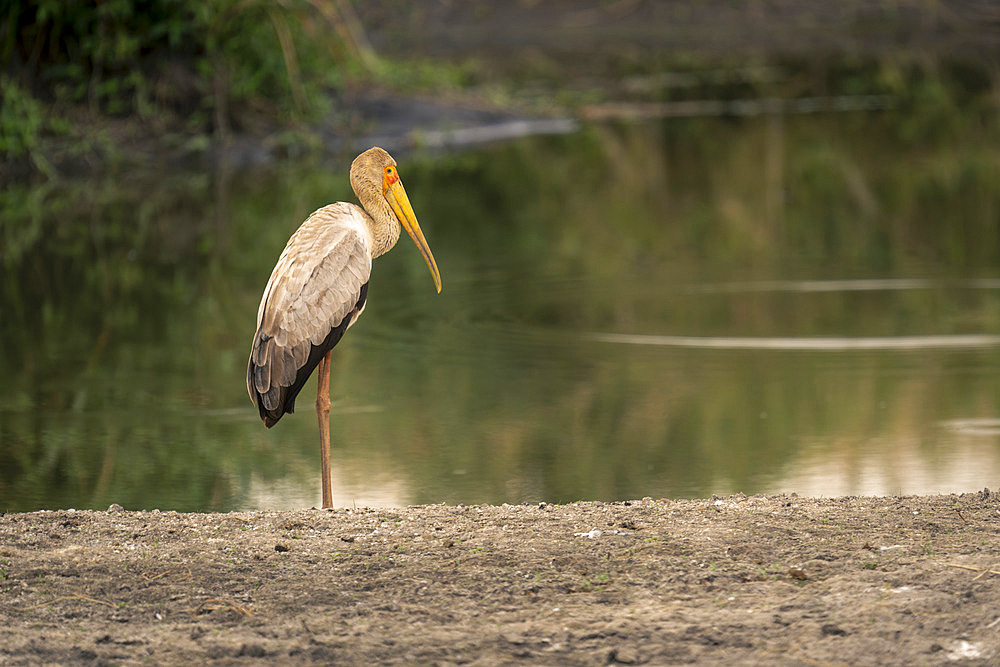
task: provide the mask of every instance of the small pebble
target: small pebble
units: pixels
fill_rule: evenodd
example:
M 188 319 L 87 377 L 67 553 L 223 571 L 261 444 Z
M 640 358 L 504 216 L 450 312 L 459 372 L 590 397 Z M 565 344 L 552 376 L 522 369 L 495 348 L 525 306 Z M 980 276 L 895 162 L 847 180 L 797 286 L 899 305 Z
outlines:
M 620 647 L 611 651 L 608 656 L 608 664 L 637 664 L 639 661 L 639 657 L 636 651 L 627 647 Z

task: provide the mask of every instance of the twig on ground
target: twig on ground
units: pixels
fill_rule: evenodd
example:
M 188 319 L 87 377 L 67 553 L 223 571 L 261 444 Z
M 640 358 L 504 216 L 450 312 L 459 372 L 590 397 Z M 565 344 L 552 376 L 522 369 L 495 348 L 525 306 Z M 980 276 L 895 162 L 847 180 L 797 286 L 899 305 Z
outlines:
M 167 570 L 157 575 L 150 577 L 144 574 L 140 574 L 148 583 L 152 583 L 166 576 L 183 568 L 187 571 L 187 575 L 180 580 L 184 580 L 193 578 L 193 574 L 190 568 L 185 565 L 178 565 Z
M 1000 575 L 1000 571 L 993 570 L 988 568 L 980 568 L 957 564 L 947 563 L 944 565 L 951 567 L 964 569 L 978 572 L 980 573 L 974 580 L 986 574 L 993 574 Z
M 78 600 L 94 602 L 108 607 L 114 609 L 115 605 L 109 602 L 96 599 L 78 594 L 61 596 L 45 602 L 24 608 L 27 610 L 38 608 L 66 600 Z
M 249 617 L 253 616 L 252 612 L 230 601 L 217 598 L 212 598 L 201 602 L 198 606 L 193 609 L 183 610 L 189 612 L 196 617 L 207 605 L 215 603 L 221 606 L 216 607 L 209 611 L 223 607 L 226 607 L 245 617 Z

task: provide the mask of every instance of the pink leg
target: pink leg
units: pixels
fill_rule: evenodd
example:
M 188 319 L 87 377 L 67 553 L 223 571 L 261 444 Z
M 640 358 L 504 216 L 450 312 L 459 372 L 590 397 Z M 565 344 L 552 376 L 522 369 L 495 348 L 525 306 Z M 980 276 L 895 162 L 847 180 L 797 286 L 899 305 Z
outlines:
M 333 508 L 331 473 L 329 415 L 330 410 L 329 385 L 331 357 L 332 350 L 321 360 L 318 367 L 316 408 L 319 426 L 320 442 L 322 489 L 322 508 Z

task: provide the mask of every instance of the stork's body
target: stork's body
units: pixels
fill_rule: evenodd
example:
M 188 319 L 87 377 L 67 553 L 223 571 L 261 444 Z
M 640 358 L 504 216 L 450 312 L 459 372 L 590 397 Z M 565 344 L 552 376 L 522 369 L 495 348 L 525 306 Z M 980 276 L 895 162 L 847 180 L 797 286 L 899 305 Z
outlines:
M 390 250 L 399 238 L 401 223 L 423 254 L 439 292 L 441 279 L 432 255 L 424 239 L 395 168 L 395 161 L 381 148 L 373 148 L 358 156 L 351 168 L 351 184 L 364 208 L 343 201 L 318 209 L 293 233 L 271 274 L 260 303 L 247 372 L 247 389 L 264 423 L 269 429 L 286 413 L 293 412 L 296 397 L 313 370 L 319 367 L 316 407 L 320 428 L 323 507 L 332 506 L 329 458 L 329 353 L 364 310 L 373 259 Z

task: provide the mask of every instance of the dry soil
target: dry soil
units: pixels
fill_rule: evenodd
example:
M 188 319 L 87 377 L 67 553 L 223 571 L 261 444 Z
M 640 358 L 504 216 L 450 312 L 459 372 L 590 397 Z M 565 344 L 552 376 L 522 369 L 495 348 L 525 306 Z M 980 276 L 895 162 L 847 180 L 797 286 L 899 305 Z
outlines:
M 783 496 L 509 506 L 418 506 L 395 509 L 189 514 L 162 511 L 48 511 L 0 516 L 0 661 L 4 664 L 227 664 L 247 662 L 368 664 L 761 664 L 765 665 L 904 664 L 999 664 L 1000 653 L 1000 494 L 985 491 L 957 496 L 808 498 Z

